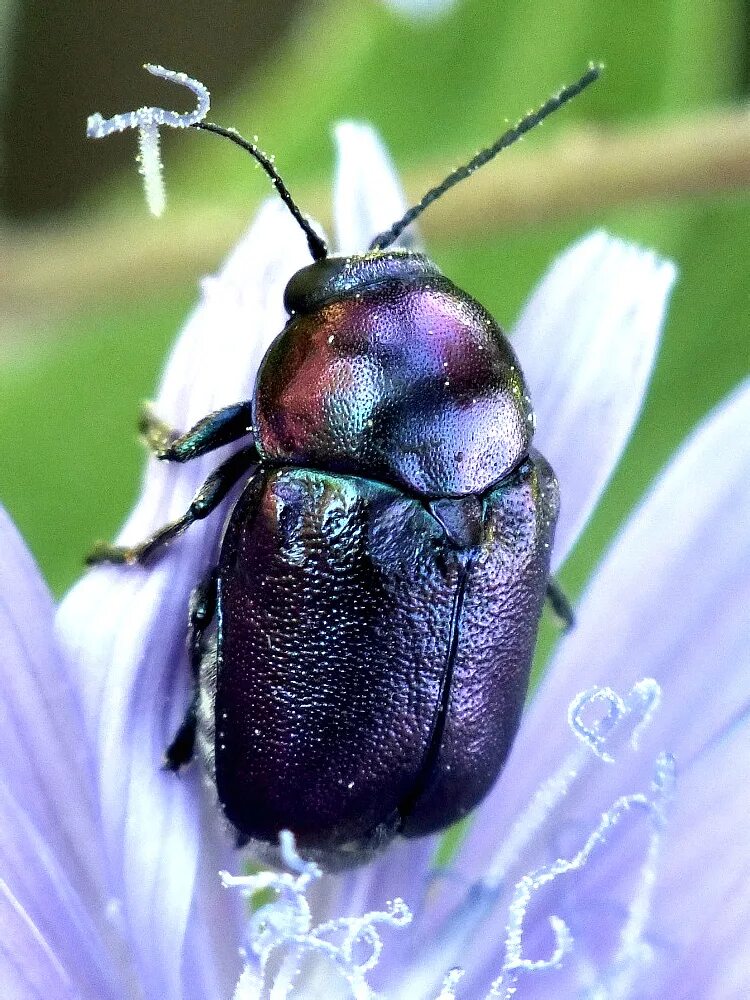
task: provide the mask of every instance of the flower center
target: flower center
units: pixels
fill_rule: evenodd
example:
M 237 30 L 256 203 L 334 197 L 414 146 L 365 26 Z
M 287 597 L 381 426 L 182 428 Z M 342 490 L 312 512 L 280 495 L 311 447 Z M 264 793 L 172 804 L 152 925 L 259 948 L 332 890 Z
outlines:
M 620 796 L 604 811 L 578 851 L 516 877 L 506 912 L 506 930 L 501 968 L 485 997 L 512 1000 L 525 976 L 563 967 L 573 968 L 582 1000 L 625 1000 L 654 957 L 646 936 L 669 803 L 674 793 L 675 769 L 673 757 L 663 751 L 656 757 L 649 789 Z M 560 827 L 562 803 L 596 764 L 615 765 L 623 752 L 638 750 L 639 741 L 660 703 L 662 690 L 654 679 L 637 682 L 624 698 L 609 688 L 594 687 L 578 695 L 569 706 L 568 723 L 579 744 L 537 791 L 491 859 L 485 873 L 431 937 L 440 945 L 425 946 L 386 994 L 396 1000 L 453 1000 L 460 997 L 460 960 L 466 947 L 477 938 L 477 932 L 533 848 Z M 272 892 L 273 899 L 258 908 L 250 919 L 245 950 L 247 995 L 257 996 L 257 983 L 265 983 L 272 996 L 314 996 L 316 975 L 324 965 L 339 978 L 353 1000 L 376 1000 L 367 976 L 376 965 L 384 947 L 378 927 L 406 928 L 413 915 L 401 898 L 388 903 L 384 911 L 371 911 L 360 917 L 338 917 L 314 926 L 307 896 L 308 888 L 322 877 L 319 867 L 298 857 L 292 833 L 281 834 L 281 859 L 288 872 L 262 872 L 241 877 L 222 873 L 224 886 L 238 888 L 248 895 L 262 890 Z M 647 847 L 620 928 L 613 956 L 597 968 L 579 948 L 569 922 L 555 913 L 546 917 L 553 941 L 547 957 L 531 958 L 525 954 L 524 943 L 530 908 L 538 895 L 562 877 L 582 871 L 596 855 L 604 851 L 625 819 L 638 811 L 647 821 Z M 239 982 L 235 1000 L 242 1000 L 243 980 Z

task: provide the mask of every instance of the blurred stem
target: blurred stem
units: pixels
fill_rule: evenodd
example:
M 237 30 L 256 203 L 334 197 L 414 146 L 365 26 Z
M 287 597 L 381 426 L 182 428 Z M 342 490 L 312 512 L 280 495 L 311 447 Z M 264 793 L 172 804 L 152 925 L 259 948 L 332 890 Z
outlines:
M 735 109 L 669 123 L 634 127 L 616 132 L 587 127 L 568 131 L 545 146 L 528 152 L 518 148 L 449 194 L 437 209 L 423 217 L 427 238 L 469 240 L 474 233 L 496 233 L 645 201 L 661 201 L 741 190 L 750 186 L 750 111 Z M 246 226 L 247 210 L 233 205 L 198 205 L 155 224 L 144 212 L 140 219 L 100 217 L 96 222 L 46 230 L 6 232 L 0 248 L 0 330 L 49 318 L 171 288 L 214 268 Z M 410 198 L 416 199 L 451 167 L 442 162 L 406 175 L 405 182 Z M 299 202 L 330 229 L 329 185 L 299 193 Z

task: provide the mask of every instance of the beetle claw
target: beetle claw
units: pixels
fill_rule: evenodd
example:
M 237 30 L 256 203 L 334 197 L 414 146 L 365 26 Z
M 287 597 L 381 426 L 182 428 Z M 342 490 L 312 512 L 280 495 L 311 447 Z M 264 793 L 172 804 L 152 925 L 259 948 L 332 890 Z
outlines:
M 146 401 L 142 404 L 139 415 L 138 428 L 139 433 L 145 445 L 159 458 L 164 458 L 173 442 L 180 434 L 159 417 L 150 402 Z
M 85 558 L 85 565 L 92 566 L 103 564 L 132 565 L 137 564 L 141 557 L 137 547 L 132 548 L 116 546 L 103 542 L 97 542 Z

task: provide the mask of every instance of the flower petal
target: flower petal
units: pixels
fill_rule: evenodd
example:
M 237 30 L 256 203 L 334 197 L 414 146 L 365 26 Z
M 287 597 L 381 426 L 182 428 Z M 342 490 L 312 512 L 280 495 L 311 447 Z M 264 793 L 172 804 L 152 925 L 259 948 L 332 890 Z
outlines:
M 527 303 L 512 336 L 536 407 L 537 428 L 536 445 L 550 462 L 560 481 L 562 504 L 552 563 L 558 567 L 571 549 L 595 507 L 625 447 L 637 419 L 652 370 L 669 294 L 677 274 L 674 266 L 650 253 L 601 233 L 592 234 L 570 248 L 552 266 Z
M 370 126 L 354 122 L 340 122 L 334 130 L 338 156 L 334 188 L 334 208 L 337 251 L 343 255 L 364 252 L 373 238 L 387 229 L 403 215 L 408 205 L 390 155 L 376 131 Z M 408 229 L 397 242 L 397 246 L 411 246 L 413 241 L 410 237 L 412 230 Z
M 53 603 L 37 568 L 5 512 L 0 509 L 0 642 L 3 697 L 0 701 L 0 913 L 0 995 L 15 998 L 110 997 L 125 996 L 127 975 L 111 947 L 114 936 L 106 921 L 107 892 L 100 833 L 93 798 L 94 784 L 84 739 L 81 712 L 52 636 Z
M 579 607 L 578 624 L 563 645 L 522 724 L 507 768 L 478 816 L 462 853 L 461 870 L 469 878 L 481 876 L 498 844 L 542 780 L 557 768 L 571 745 L 565 710 L 576 693 L 598 683 L 625 692 L 638 678 L 654 677 L 663 689 L 662 704 L 634 752 L 620 756 L 613 766 L 598 761 L 557 809 L 553 827 L 539 833 L 533 855 L 522 860 L 527 870 L 547 861 L 568 839 L 580 843 L 618 794 L 647 788 L 655 755 L 666 748 L 677 759 L 677 787 L 666 830 L 647 935 L 658 959 L 650 974 L 651 996 L 699 996 L 707 1000 L 746 995 L 750 990 L 746 945 L 750 931 L 750 831 L 747 818 L 750 813 L 750 615 L 750 579 L 746 559 L 750 548 L 750 381 L 714 413 L 688 441 L 616 542 Z M 611 901 L 610 915 L 627 899 L 622 893 L 643 860 L 644 838 L 628 835 L 594 858 L 576 881 L 575 896 L 604 907 Z M 603 945 L 598 913 L 559 897 L 556 912 L 572 909 L 580 924 L 579 931 L 594 949 Z
M 231 497 L 206 521 L 192 526 L 152 568 L 100 567 L 87 574 L 65 599 L 58 616 L 59 636 L 76 668 L 90 743 L 99 766 L 98 785 L 108 852 L 122 900 L 124 922 L 131 932 L 131 947 L 150 997 L 162 1000 L 229 995 L 239 975 L 236 948 L 240 933 L 235 903 L 220 887 L 217 868 L 231 866 L 226 844 L 213 823 L 201 818 L 198 774 L 174 775 L 160 771 L 163 753 L 181 720 L 188 698 L 190 671 L 185 652 L 188 595 L 216 559 L 219 534 Z M 177 428 L 184 429 L 212 410 L 251 396 L 259 363 L 270 341 L 284 327 L 283 289 L 291 274 L 310 260 L 304 237 L 281 203 L 267 204 L 217 277 L 203 282 L 203 297 L 173 350 L 156 403 L 157 413 Z M 136 542 L 186 509 L 197 488 L 222 459 L 213 454 L 181 466 L 149 460 L 142 497 L 121 533 L 120 542 Z M 217 939 L 226 942 L 222 953 L 197 962 L 191 947 L 197 942 Z

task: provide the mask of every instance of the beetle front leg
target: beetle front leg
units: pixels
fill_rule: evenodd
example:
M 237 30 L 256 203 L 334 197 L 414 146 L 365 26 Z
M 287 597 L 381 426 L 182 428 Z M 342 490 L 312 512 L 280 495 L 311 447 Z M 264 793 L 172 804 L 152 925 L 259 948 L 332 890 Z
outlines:
M 149 403 L 145 403 L 142 407 L 139 419 L 139 431 L 147 445 L 159 460 L 186 462 L 232 442 L 252 433 L 251 402 L 243 401 L 215 411 L 203 418 L 184 434 L 180 434 L 159 418 Z
M 88 565 L 107 563 L 132 565 L 145 563 L 155 552 L 178 536 L 197 520 L 205 518 L 220 504 L 240 478 L 250 470 L 255 471 L 260 458 L 254 444 L 242 449 L 230 457 L 211 474 L 196 494 L 188 509 L 181 517 L 159 529 L 142 542 L 133 546 L 115 546 L 105 543 L 98 543 L 86 559 Z
M 165 752 L 163 768 L 175 772 L 191 761 L 194 754 L 199 694 L 199 669 L 204 650 L 203 639 L 206 630 L 212 622 L 216 610 L 218 583 L 217 569 L 213 568 L 202 583 L 192 591 L 189 608 L 188 649 L 193 679 L 193 689 L 191 699 L 184 718 L 174 738 Z

